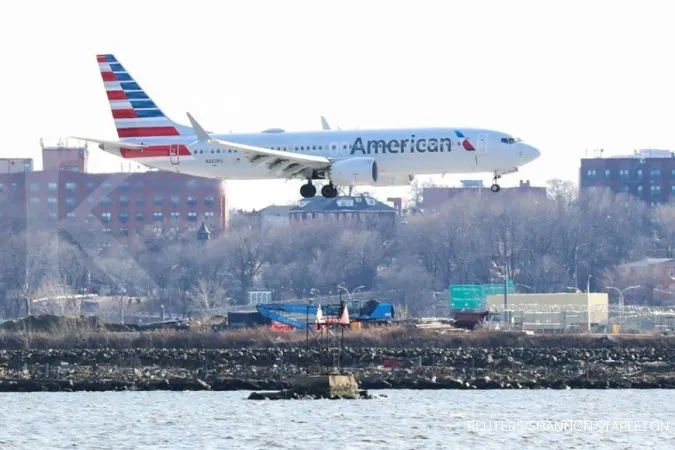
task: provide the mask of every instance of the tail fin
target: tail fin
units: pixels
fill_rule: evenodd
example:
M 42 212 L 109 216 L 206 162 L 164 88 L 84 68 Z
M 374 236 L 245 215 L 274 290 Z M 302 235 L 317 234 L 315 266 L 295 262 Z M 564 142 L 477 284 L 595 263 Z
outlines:
M 156 105 L 146 93 L 112 54 L 97 55 L 97 59 L 116 127 L 118 136 L 121 140 L 137 138 L 142 138 L 193 135 L 193 130 L 189 127 L 178 124 L 167 117 Z

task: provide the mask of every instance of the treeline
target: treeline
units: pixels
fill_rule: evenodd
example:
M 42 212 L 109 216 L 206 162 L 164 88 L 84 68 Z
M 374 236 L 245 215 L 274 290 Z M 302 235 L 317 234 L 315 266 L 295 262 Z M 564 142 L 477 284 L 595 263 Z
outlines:
M 506 272 L 521 291 L 554 292 L 576 287 L 585 290 L 588 281 L 593 292 L 610 285 L 624 287 L 637 281 L 652 288 L 643 293 L 633 292 L 627 302 L 658 302 L 658 275 L 621 271 L 622 264 L 648 256 L 672 257 L 675 250 L 675 206 L 652 208 L 631 197 L 600 190 L 577 195 L 574 186 L 556 180 L 549 185 L 548 198 L 486 193 L 461 195 L 452 199 L 439 211 L 401 217 L 395 226 L 380 226 L 375 222 L 359 224 L 320 220 L 270 226 L 261 225 L 255 217 L 235 216 L 228 231 L 203 245 L 195 239 L 176 241 L 149 236 L 133 236 L 102 249 L 99 241 L 92 240 L 76 230 L 7 231 L 0 241 L 0 280 L 5 289 L 18 293 L 4 301 L 5 315 L 13 316 L 23 311 L 22 300 L 82 291 L 86 286 L 109 285 L 123 309 L 133 295 L 162 302 L 170 314 L 246 303 L 248 290 L 273 290 L 275 299 L 306 298 L 313 292 L 335 292 L 335 284 L 343 283 L 350 289 L 363 285 L 362 291 L 375 291 L 378 298 L 393 302 L 411 315 L 432 314 L 437 302 L 447 303 L 447 294 L 436 300 L 432 292 L 447 292 L 449 284 L 500 283 L 499 273 Z

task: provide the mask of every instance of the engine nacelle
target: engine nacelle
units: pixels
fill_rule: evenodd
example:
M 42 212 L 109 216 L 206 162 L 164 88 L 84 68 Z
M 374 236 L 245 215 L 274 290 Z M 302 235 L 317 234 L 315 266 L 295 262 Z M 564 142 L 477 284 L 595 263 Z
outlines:
M 409 186 L 414 179 L 415 175 L 409 174 L 399 174 L 381 173 L 379 179 L 375 184 L 375 186 Z
M 348 186 L 369 185 L 373 186 L 378 182 L 379 178 L 378 167 L 376 162 L 373 158 L 365 157 L 354 157 L 334 162 L 330 167 L 329 176 L 332 182 L 339 186 Z

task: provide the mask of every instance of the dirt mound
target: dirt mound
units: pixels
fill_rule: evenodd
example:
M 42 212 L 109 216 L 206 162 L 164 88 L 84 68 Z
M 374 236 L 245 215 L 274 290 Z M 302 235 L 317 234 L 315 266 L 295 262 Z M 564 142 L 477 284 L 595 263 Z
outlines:
M 11 332 L 42 332 L 46 333 L 65 332 L 78 330 L 99 331 L 112 331 L 100 318 L 93 316 L 70 317 L 53 315 L 38 315 L 36 316 L 28 316 L 16 321 L 8 321 L 0 324 L 0 331 Z

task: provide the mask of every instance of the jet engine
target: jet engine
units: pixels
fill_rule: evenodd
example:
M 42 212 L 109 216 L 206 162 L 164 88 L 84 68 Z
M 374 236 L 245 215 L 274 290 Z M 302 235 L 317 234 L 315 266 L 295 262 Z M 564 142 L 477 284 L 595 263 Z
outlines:
M 332 182 L 339 186 L 375 185 L 379 181 L 378 167 L 376 162 L 373 158 L 363 157 L 355 157 L 337 161 L 332 164 L 330 168 L 329 176 Z
M 411 174 L 399 174 L 381 173 L 379 179 L 374 185 L 377 186 L 409 186 L 412 182 L 415 176 Z

